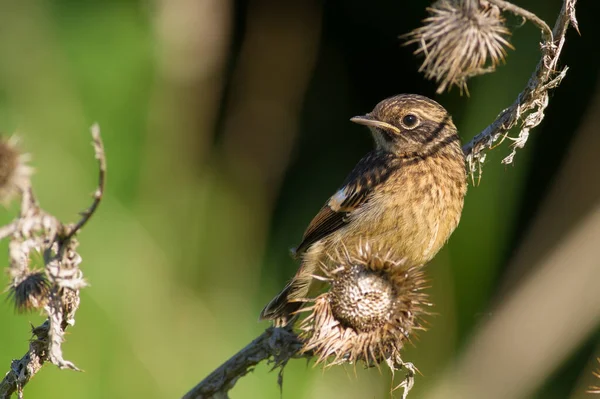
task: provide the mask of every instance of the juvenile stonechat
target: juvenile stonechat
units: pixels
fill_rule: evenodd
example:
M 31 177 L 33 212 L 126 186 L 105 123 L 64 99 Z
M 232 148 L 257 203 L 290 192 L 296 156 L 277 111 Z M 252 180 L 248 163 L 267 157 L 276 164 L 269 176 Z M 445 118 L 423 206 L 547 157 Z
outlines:
M 446 110 L 438 103 L 426 97 L 412 94 L 402 94 L 383 100 L 368 114 L 351 118 L 351 121 L 368 127 L 375 141 L 375 148 L 360 160 L 340 188 L 326 203 L 312 220 L 294 254 L 302 262 L 296 275 L 277 296 L 268 303 L 261 313 L 260 318 L 273 320 L 278 327 L 287 324 L 320 281 L 314 277 L 322 263 L 328 263 L 331 252 L 367 241 L 386 250 L 393 251 L 398 260 L 408 265 L 423 265 L 431 260 L 441 248 L 459 223 L 467 187 L 465 161 L 456 128 Z

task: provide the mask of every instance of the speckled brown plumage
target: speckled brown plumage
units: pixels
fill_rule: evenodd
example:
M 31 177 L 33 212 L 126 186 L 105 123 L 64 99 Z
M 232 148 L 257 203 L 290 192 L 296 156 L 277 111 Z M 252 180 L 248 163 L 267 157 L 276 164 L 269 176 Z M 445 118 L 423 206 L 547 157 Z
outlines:
M 354 122 L 368 126 L 375 140 L 376 148 L 361 159 L 339 190 L 328 201 L 310 223 L 295 254 L 301 259 L 301 266 L 292 281 L 262 311 L 261 318 L 274 320 L 277 325 L 287 324 L 291 315 L 303 305 L 298 300 L 306 297 L 319 286 L 313 277 L 318 265 L 329 261 L 328 255 L 342 246 L 351 247 L 367 240 L 395 254 L 396 259 L 407 265 L 421 265 L 430 261 L 441 248 L 458 224 L 466 191 L 466 174 L 464 158 L 456 128 L 446 110 L 433 100 L 419 95 L 403 94 L 379 102 L 372 112 L 364 116 L 352 118 Z

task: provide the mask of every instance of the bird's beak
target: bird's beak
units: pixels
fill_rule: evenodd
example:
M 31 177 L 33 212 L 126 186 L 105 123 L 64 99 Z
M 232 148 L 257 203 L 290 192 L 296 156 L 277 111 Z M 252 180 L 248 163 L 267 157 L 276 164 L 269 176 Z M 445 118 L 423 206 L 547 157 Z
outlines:
M 350 121 L 359 124 L 364 125 L 370 127 L 378 128 L 382 129 L 386 131 L 392 131 L 398 134 L 400 133 L 399 129 L 392 125 L 382 121 L 376 119 L 369 114 L 362 116 L 357 116 L 350 119 Z

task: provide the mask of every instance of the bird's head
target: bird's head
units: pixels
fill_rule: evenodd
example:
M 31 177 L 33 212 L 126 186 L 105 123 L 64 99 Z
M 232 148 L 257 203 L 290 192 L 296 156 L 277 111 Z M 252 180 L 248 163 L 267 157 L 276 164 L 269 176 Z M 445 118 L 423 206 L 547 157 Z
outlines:
M 351 118 L 352 122 L 368 126 L 374 138 L 377 149 L 391 152 L 401 156 L 406 155 L 426 156 L 436 152 L 449 150 L 453 152 L 461 151 L 456 128 L 448 112 L 438 103 L 426 97 L 413 94 L 402 94 L 383 100 L 368 114 Z

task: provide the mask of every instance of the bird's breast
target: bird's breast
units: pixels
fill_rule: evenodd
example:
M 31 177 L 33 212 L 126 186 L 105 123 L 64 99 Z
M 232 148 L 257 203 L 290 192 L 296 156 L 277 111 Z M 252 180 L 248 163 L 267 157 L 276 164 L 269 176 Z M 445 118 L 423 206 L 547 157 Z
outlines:
M 351 217 L 356 218 L 359 223 L 351 223 L 343 239 L 345 245 L 352 245 L 353 241 L 371 240 L 384 249 L 396 251 L 399 257 L 412 264 L 423 264 L 431 260 L 444 244 L 458 224 L 462 210 L 466 188 L 466 176 L 464 164 L 461 160 L 450 162 L 439 157 L 433 157 L 411 164 L 404 165 L 382 185 L 381 190 L 377 190 L 366 204 Z

